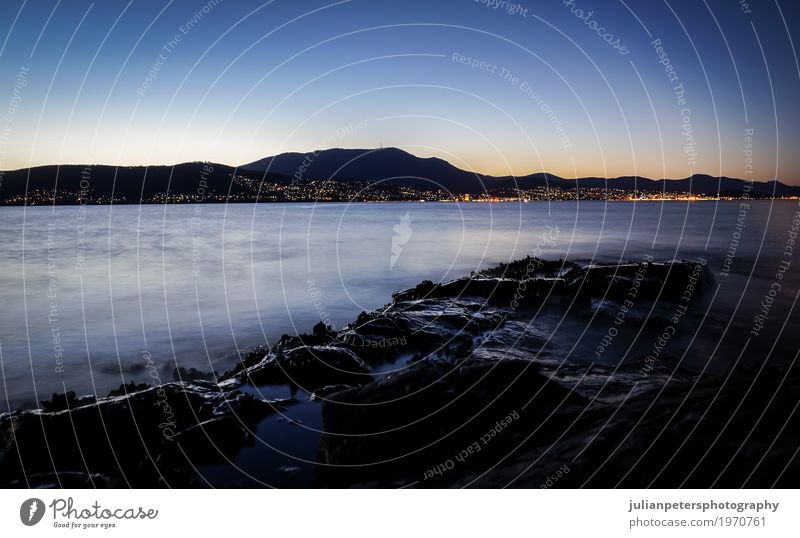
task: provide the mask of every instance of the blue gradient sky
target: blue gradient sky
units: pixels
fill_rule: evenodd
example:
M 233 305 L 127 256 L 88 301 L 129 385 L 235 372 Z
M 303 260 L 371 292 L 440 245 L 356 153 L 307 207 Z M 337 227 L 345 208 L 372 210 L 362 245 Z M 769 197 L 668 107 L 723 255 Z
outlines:
M 460 167 L 498 175 L 546 170 L 566 177 L 638 175 L 653 177 L 686 177 L 691 171 L 800 184 L 800 72 L 791 39 L 800 36 L 800 10 L 796 1 L 758 2 L 746 14 L 737 1 L 592 0 L 524 2 L 512 14 L 475 0 L 389 2 L 368 0 L 334 2 L 276 0 L 271 2 L 176 0 L 167 5 L 149 1 L 5 0 L 0 5 L 0 157 L 0 170 L 55 163 L 155 164 L 205 160 L 237 165 L 276 153 L 330 147 L 398 146 L 420 156 L 440 156 Z M 651 43 L 658 37 L 687 93 L 682 106 Z M 630 52 L 622 55 L 573 11 L 593 11 L 592 19 Z M 452 61 L 455 52 L 497 66 L 493 72 Z M 693 162 L 686 153 L 682 125 L 690 126 L 697 155 Z M 743 153 L 746 129 L 753 129 L 752 175 Z M 160 62 L 156 78 L 145 88 L 149 71 Z M 170 51 L 163 49 L 176 34 L 181 38 Z M 517 78 L 516 84 L 504 78 L 502 68 Z M 17 74 L 28 69 L 22 88 Z

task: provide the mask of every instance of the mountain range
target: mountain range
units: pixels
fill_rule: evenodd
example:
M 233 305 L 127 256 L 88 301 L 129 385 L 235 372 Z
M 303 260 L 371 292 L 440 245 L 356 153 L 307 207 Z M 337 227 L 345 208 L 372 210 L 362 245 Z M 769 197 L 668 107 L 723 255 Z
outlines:
M 291 176 L 301 171 L 301 177 L 308 178 L 384 181 L 418 187 L 441 188 L 460 194 L 477 194 L 485 192 L 487 188 L 522 188 L 546 187 L 566 189 L 583 188 L 611 188 L 632 191 L 636 189 L 654 192 L 691 192 L 697 194 L 713 194 L 729 192 L 741 192 L 748 181 L 740 179 L 699 174 L 680 179 L 662 179 L 656 180 L 639 176 L 627 176 L 611 178 L 589 177 L 567 179 L 543 172 L 520 176 L 493 176 L 462 170 L 440 158 L 421 158 L 397 148 L 375 149 L 332 149 L 309 153 L 285 153 L 245 164 L 241 168 L 257 171 L 264 171 Z M 753 182 L 752 191 L 763 195 L 788 196 L 800 195 L 800 187 L 787 185 L 777 181 Z
M 317 179 L 337 181 L 368 181 L 395 187 L 411 187 L 424 190 L 442 189 L 455 194 L 478 194 L 505 189 L 547 187 L 559 189 L 602 188 L 656 192 L 691 192 L 695 194 L 725 194 L 740 195 L 750 182 L 740 179 L 697 174 L 683 179 L 652 179 L 636 176 L 608 178 L 590 177 L 567 179 L 543 172 L 522 176 L 492 176 L 459 169 L 443 159 L 418 157 L 397 148 L 363 149 L 340 149 L 336 148 L 307 153 L 284 153 L 235 167 L 219 164 L 195 162 L 168 166 L 150 166 L 122 167 L 103 165 L 53 165 L 28 168 L 0 173 L 0 203 L 8 203 L 33 192 L 80 192 L 88 184 L 93 200 L 114 199 L 128 202 L 151 201 L 168 192 L 172 196 L 195 197 L 201 188 L 206 193 L 215 193 L 218 197 L 257 196 L 262 181 L 286 185 Z M 776 181 L 752 182 L 751 194 L 766 196 L 800 196 L 800 186 L 792 186 Z M 247 178 L 250 182 L 232 181 L 232 177 Z

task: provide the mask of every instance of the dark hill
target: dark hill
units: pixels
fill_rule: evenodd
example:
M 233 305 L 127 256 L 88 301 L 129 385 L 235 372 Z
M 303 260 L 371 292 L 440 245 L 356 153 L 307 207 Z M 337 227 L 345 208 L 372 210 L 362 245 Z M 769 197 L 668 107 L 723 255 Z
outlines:
M 371 149 L 370 150 L 350 149 L 335 149 L 325 150 L 314 153 L 286 153 L 242 165 L 246 169 L 278 173 L 304 179 L 323 179 L 385 181 L 419 188 L 436 189 L 440 188 L 459 193 L 471 192 L 484 192 L 482 182 L 486 176 L 462 170 L 439 158 L 420 158 L 396 148 Z
M 229 193 L 232 199 L 271 199 L 260 192 L 260 180 L 285 184 L 296 180 L 375 181 L 430 190 L 442 189 L 458 194 L 481 194 L 488 190 L 543 187 L 573 190 L 577 188 L 607 188 L 627 191 L 674 192 L 691 192 L 697 194 L 741 195 L 748 182 L 740 179 L 697 174 L 689 178 L 653 180 L 645 177 L 629 176 L 608 179 L 595 177 L 568 179 L 545 173 L 537 173 L 519 177 L 496 177 L 462 170 L 439 158 L 421 158 L 396 148 L 375 149 L 331 149 L 308 153 L 286 153 L 262 159 L 238 168 L 218 164 L 197 162 L 166 166 L 119 167 L 100 165 L 88 167 L 89 196 L 95 201 L 122 200 L 128 203 L 158 200 L 167 192 L 174 198 L 195 197 L 198 193 L 216 197 L 216 201 L 224 201 Z M 19 203 L 13 199 L 28 193 L 52 193 L 56 185 L 60 196 L 58 203 L 75 203 L 74 193 L 80 193 L 87 166 L 81 165 L 52 165 L 0 173 L 0 203 Z M 800 195 L 800 187 L 771 182 L 753 182 L 751 195 L 760 197 Z M 233 181 L 234 175 L 248 177 L 252 182 Z
M 365 149 L 340 149 L 336 148 L 309 153 L 283 153 L 243 165 L 247 169 L 271 172 L 308 179 L 318 179 L 384 181 L 423 188 L 440 187 L 455 193 L 468 193 L 477 194 L 493 188 L 529 188 L 546 186 L 563 189 L 586 188 L 609 188 L 631 191 L 635 189 L 653 192 L 691 192 L 697 194 L 711 194 L 741 192 L 748 182 L 738 179 L 697 174 L 688 178 L 671 180 L 667 179 L 655 180 L 637 176 L 626 176 L 608 179 L 595 177 L 568 179 L 545 173 L 538 173 L 517 177 L 510 176 L 498 177 L 474 173 L 462 170 L 441 159 L 435 158 L 420 158 L 397 148 Z M 800 195 L 800 187 L 773 182 L 754 182 L 752 191 L 762 194 L 781 196 Z
M 168 192 L 173 195 L 181 194 L 192 197 L 198 195 L 218 194 L 252 192 L 249 188 L 231 181 L 236 168 L 218 164 L 194 162 L 170 166 L 128 167 L 77 165 L 43 166 L 6 172 L 3 176 L 0 198 L 4 200 L 36 191 L 52 192 L 55 187 L 59 193 L 81 193 L 87 191 L 92 200 L 100 197 L 122 199 L 129 203 L 137 203 L 141 200 L 147 201 L 160 194 Z M 289 181 L 286 177 L 270 174 L 268 179 L 279 181 Z M 263 179 L 264 173 L 253 172 L 249 174 L 256 179 Z M 248 174 L 245 170 L 236 174 Z

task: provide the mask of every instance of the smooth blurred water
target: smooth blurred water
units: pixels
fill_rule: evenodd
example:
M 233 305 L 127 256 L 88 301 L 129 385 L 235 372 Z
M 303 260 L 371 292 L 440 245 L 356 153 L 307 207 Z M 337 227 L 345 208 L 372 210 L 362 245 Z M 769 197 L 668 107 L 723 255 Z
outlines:
M 157 205 L 123 206 L 0 208 L 0 356 L 2 362 L 0 402 L 20 407 L 65 390 L 103 395 L 124 381 L 149 382 L 143 357 L 150 353 L 165 382 L 176 365 L 222 371 L 234 361 L 237 351 L 273 341 L 284 333 L 306 332 L 321 319 L 340 327 L 361 312 L 387 304 L 393 291 L 417 284 L 421 279 L 448 280 L 491 265 L 536 253 L 542 258 L 603 261 L 640 260 L 648 253 L 659 259 L 705 257 L 720 284 L 707 320 L 709 338 L 696 344 L 713 353 L 721 337 L 728 344 L 748 331 L 761 298 L 768 292 L 782 258 L 794 263 L 783 280 L 764 333 L 757 338 L 766 352 L 777 341 L 776 351 L 790 360 L 797 351 L 796 336 L 787 331 L 776 339 L 797 295 L 800 261 L 783 256 L 798 205 L 797 201 L 751 201 L 742 221 L 746 223 L 727 277 L 719 276 L 725 256 L 737 236 L 737 221 L 743 210 L 738 202 L 583 202 L 477 203 Z M 543 241 L 543 234 L 557 235 L 556 241 Z

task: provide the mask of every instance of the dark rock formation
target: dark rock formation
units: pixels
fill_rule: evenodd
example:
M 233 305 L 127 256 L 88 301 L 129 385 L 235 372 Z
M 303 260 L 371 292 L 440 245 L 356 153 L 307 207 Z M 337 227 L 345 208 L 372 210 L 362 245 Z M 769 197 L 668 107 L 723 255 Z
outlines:
M 121 384 L 117 389 L 113 389 L 108 393 L 108 397 L 124 396 L 130 393 L 146 390 L 149 386 L 146 384 L 138 384 L 131 382 L 127 384 Z
M 191 467 L 195 462 L 208 461 L 215 452 L 207 447 L 211 443 L 224 449 L 216 452 L 218 461 L 225 461 L 219 456 L 234 453 L 246 438 L 248 426 L 274 410 L 273 404 L 236 391 L 225 391 L 192 383 L 168 383 L 163 385 L 74 407 L 67 411 L 48 410 L 20 411 L 0 416 L 0 483 L 26 483 L 26 477 L 62 475 L 67 472 L 67 477 L 99 475 L 117 477 L 121 486 L 150 487 L 158 485 L 185 486 L 190 484 Z
M 795 487 L 800 465 L 795 455 L 800 443 L 800 419 L 794 411 L 800 389 L 800 371 L 768 367 L 759 372 L 750 372 L 744 376 L 731 376 L 724 384 L 719 378 L 708 376 L 690 383 L 680 379 L 667 383 L 659 390 L 646 389 L 635 397 L 626 399 L 624 406 L 596 402 L 586 409 L 579 428 L 564 423 L 563 434 L 556 443 L 545 445 L 528 440 L 513 451 L 497 456 L 498 462 L 488 473 L 485 469 L 448 476 L 447 486 L 506 487 L 542 487 L 551 472 L 562 465 L 569 467 L 569 473 L 554 486 L 561 488 L 589 487 L 722 488 L 741 488 Z
M 469 444 L 498 421 L 513 413 L 520 417 L 519 422 L 538 427 L 539 439 L 548 439 L 558 431 L 559 423 L 548 423 L 548 417 L 557 410 L 561 416 L 577 414 L 585 404 L 584 398 L 541 375 L 535 363 L 518 360 L 501 361 L 474 361 L 457 364 L 447 361 L 421 362 L 400 373 L 387 376 L 373 383 L 331 395 L 323 405 L 323 415 L 326 431 L 319 449 L 320 475 L 325 483 L 340 485 L 398 475 L 403 476 L 416 469 L 420 478 L 425 469 L 448 457 L 455 446 Z
M 39 409 L 0 414 L 0 485 L 11 487 L 135 487 L 199 485 L 194 466 L 228 462 L 253 442 L 255 424 L 280 405 L 253 397 L 243 385 L 289 385 L 293 394 L 302 388 L 312 396 L 291 405 L 322 406 L 323 435 L 318 448 L 317 486 L 519 487 L 753 487 L 790 486 L 800 471 L 797 402 L 800 380 L 797 368 L 783 369 L 773 366 L 716 376 L 687 368 L 686 344 L 702 313 L 703 296 L 714 280 L 702 262 L 682 261 L 584 265 L 529 257 L 445 283 L 426 282 L 397 294 L 383 309 L 364 313 L 337 333 L 321 322 L 308 334 L 285 336 L 271 348 L 258 348 L 243 356 L 235 368 L 221 376 L 183 369 L 174 373 L 183 381 L 159 386 L 124 384 L 103 399 L 56 394 Z M 298 477 L 307 473 L 289 465 L 284 473 Z M 298 418 L 283 419 L 305 431 Z
M 351 350 L 329 346 L 302 346 L 274 355 L 269 355 L 259 363 L 243 371 L 241 376 L 253 384 L 293 384 L 309 392 L 332 383 L 348 383 L 359 384 L 371 381 L 370 368 Z
M 92 396 L 77 397 L 74 391 L 69 391 L 65 394 L 53 394 L 51 399 L 41 401 L 42 409 L 46 411 L 61 411 L 93 403 L 97 400 Z
M 191 381 L 198 380 L 215 381 L 219 376 L 214 372 L 206 372 L 191 368 L 187 369 L 183 367 L 176 368 L 173 368 L 172 377 L 174 381 L 182 381 L 186 380 Z

